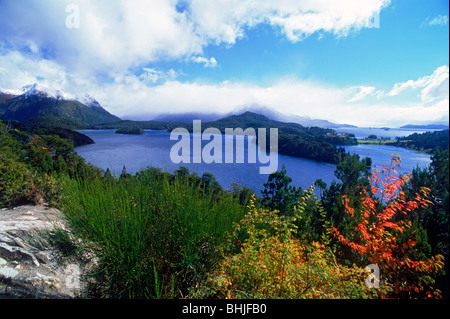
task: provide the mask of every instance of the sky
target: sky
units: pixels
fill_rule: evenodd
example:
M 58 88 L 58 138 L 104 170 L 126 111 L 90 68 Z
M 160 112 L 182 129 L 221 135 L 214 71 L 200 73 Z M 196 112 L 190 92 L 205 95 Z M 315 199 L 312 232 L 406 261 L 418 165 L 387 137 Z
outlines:
M 38 83 L 61 90 L 73 97 L 88 94 L 96 99 L 111 113 L 125 119 L 149 120 L 160 114 L 195 112 L 226 114 L 236 108 L 251 104 L 266 106 L 283 113 L 362 126 L 382 126 L 397 127 L 407 124 L 449 123 L 449 9 L 447 0 L 149 0 L 0 0 L 0 89 L 18 90 L 26 85 Z

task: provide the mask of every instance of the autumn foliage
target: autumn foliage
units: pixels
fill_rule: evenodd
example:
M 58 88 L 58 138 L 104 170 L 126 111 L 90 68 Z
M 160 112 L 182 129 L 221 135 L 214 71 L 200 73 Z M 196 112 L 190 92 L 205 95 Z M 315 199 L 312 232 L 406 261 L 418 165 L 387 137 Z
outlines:
M 272 298 L 305 299 L 364 298 L 372 298 L 378 291 L 366 289 L 365 282 L 367 275 L 362 268 L 355 265 L 345 266 L 338 262 L 330 248 L 319 242 L 308 242 L 298 239 L 299 228 L 294 223 L 302 212 L 304 207 L 303 203 L 311 196 L 312 187 L 300 201 L 298 213 L 290 216 L 279 215 L 277 211 L 255 208 L 254 203 L 254 198 L 250 201 L 249 211 L 241 222 L 237 224 L 229 243 L 237 248 L 237 253 L 226 254 L 224 261 L 219 264 L 217 270 L 210 274 L 208 287 L 204 289 L 201 297 L 236 298 Z
M 374 169 L 370 177 L 371 189 L 361 186 L 361 195 L 362 209 L 356 209 L 350 206 L 348 197 L 343 195 L 343 203 L 345 207 L 345 212 L 356 220 L 355 235 L 351 238 L 346 238 L 336 227 L 332 227 L 332 232 L 340 243 L 352 248 L 353 252 L 365 260 L 380 267 L 381 278 L 390 292 L 386 297 L 400 297 L 429 290 L 433 280 L 431 275 L 444 267 L 443 256 L 439 254 L 423 260 L 413 260 L 411 253 L 416 245 L 417 241 L 415 232 L 411 230 L 412 223 L 410 218 L 418 209 L 426 207 L 432 203 L 428 198 L 430 190 L 424 186 L 411 199 L 407 199 L 402 188 L 412 176 L 406 173 L 399 176 L 400 160 L 398 156 L 393 156 L 389 166 L 382 165 L 381 170 Z M 427 292 L 427 296 L 439 296 L 439 291 Z

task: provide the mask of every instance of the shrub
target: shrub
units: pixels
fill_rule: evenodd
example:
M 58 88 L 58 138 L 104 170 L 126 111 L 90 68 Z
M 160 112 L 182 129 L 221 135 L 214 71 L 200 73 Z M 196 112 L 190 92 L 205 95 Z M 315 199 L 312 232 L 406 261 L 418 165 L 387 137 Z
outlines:
M 64 194 L 62 201 L 62 209 L 77 235 L 98 247 L 99 265 L 95 290 L 103 297 L 126 298 L 155 298 L 168 297 L 185 295 L 189 287 L 197 285 L 216 261 L 216 248 L 226 240 L 226 235 L 232 228 L 233 224 L 243 217 L 243 209 L 232 195 L 224 193 L 219 197 L 211 191 L 205 191 L 203 187 L 191 184 L 190 176 L 167 176 L 155 170 L 150 169 L 141 171 L 134 176 L 130 175 L 126 178 L 115 179 L 111 177 L 94 179 L 88 181 L 67 179 L 63 182 Z
M 392 287 L 393 292 L 389 297 L 406 297 L 430 287 L 434 282 L 432 274 L 443 268 L 443 256 L 439 254 L 430 258 L 421 260 L 414 260 L 414 249 L 418 242 L 419 234 L 412 229 L 412 223 L 407 217 L 422 207 L 427 207 L 431 202 L 428 198 L 429 189 L 423 186 L 411 201 L 406 199 L 402 186 L 409 181 L 410 175 L 406 174 L 398 176 L 397 170 L 400 166 L 400 160 L 399 156 L 394 156 L 389 167 L 382 166 L 381 171 L 375 169 L 370 177 L 371 185 L 371 192 L 362 186 L 361 197 L 363 205 L 360 211 L 350 207 L 348 197 L 343 195 L 343 201 L 346 213 L 352 217 L 357 223 L 354 234 L 351 238 L 347 238 L 334 226 L 333 233 L 341 243 L 350 247 L 354 253 L 360 256 L 362 260 L 367 260 L 372 264 L 378 265 L 386 283 Z M 427 295 L 435 296 L 437 292 L 431 292 Z M 374 197 L 378 193 L 381 198 Z
M 12 205 L 19 201 L 24 197 L 26 193 L 26 189 L 29 188 L 30 180 L 30 173 L 26 166 L 23 163 L 17 162 L 10 158 L 5 155 L 0 155 L 0 206 L 4 207 Z
M 365 285 L 365 270 L 356 266 L 348 267 L 338 264 L 330 249 L 317 242 L 308 243 L 299 240 L 294 237 L 297 231 L 295 224 L 296 216 L 280 216 L 275 212 L 262 209 L 256 209 L 253 198 L 248 212 L 242 221 L 236 226 L 227 251 L 232 252 L 237 246 L 238 252 L 234 254 L 228 253 L 215 271 L 210 274 L 208 282 L 202 288 L 192 294 L 195 298 L 208 296 L 234 298 L 366 298 L 371 296 L 375 293 L 367 289 Z M 242 245 L 239 241 L 244 237 Z

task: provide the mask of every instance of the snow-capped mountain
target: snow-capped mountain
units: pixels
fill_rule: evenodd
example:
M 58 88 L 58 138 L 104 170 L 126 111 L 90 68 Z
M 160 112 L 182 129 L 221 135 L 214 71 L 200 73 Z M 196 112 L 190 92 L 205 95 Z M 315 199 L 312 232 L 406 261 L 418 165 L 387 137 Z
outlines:
M 0 88 L 0 94 L 6 95 L 15 96 L 23 94 L 23 92 L 22 90 L 12 89 L 4 89 Z
M 34 84 L 27 85 L 22 87 L 21 90 L 24 96 L 28 97 L 29 96 L 39 95 L 42 96 L 58 99 L 72 100 L 76 98 L 75 97 L 62 91 L 62 90 L 52 88 L 43 84 L 38 83 L 34 83 Z
M 84 126 L 120 121 L 120 118 L 116 117 L 105 110 L 98 101 L 86 94 L 81 98 L 68 94 L 59 89 L 55 89 L 39 83 L 34 83 L 21 88 L 20 92 L 17 90 L 4 90 L 0 89 L 0 118 L 10 120 L 25 121 L 31 119 L 53 117 L 72 121 Z
M 80 102 L 90 107 L 97 107 L 102 108 L 101 104 L 94 98 L 93 97 L 86 93 L 82 98 L 76 97 L 75 99 Z

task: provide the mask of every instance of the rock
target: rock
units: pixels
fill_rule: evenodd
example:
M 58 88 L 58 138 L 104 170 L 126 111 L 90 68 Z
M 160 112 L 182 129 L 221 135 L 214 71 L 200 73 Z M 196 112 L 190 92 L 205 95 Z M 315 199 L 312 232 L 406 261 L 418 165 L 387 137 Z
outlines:
M 15 276 L 20 272 L 15 269 L 6 266 L 0 267 L 0 278 L 3 277 L 7 279 L 11 279 L 15 277 Z
M 38 261 L 34 255 L 32 253 L 21 247 L 12 247 L 4 243 L 0 243 L 0 256 L 7 258 L 10 260 L 21 261 L 21 262 L 29 264 L 29 263 L 34 264 L 37 268 L 40 265 Z
M 20 238 L 13 238 L 14 241 L 17 246 L 25 249 L 27 248 Z
M 44 264 L 46 264 L 50 263 L 50 259 L 45 252 L 41 251 L 40 251 L 36 253 L 35 252 L 35 257 L 36 257 L 38 261 Z
M 55 209 L 42 206 L 33 206 L 29 205 L 0 210 L 0 299 L 9 298 L 50 298 L 55 299 L 79 297 L 83 290 L 83 284 L 82 280 L 85 267 L 79 260 L 63 258 L 58 250 L 39 238 L 38 234 L 46 231 L 53 230 L 57 227 L 64 229 L 68 229 L 61 212 Z

